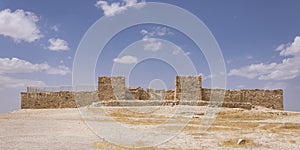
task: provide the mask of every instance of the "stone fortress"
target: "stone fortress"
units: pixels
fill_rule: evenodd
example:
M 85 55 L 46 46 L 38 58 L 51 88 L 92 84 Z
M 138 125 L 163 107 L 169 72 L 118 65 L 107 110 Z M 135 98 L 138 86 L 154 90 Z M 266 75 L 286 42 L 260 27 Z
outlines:
M 283 110 L 283 90 L 266 90 L 262 89 L 240 90 L 234 90 L 214 89 L 202 88 L 202 80 L 201 76 L 176 76 L 175 81 L 175 86 L 174 90 L 164 90 L 144 89 L 140 87 L 136 88 L 125 87 L 125 77 L 121 76 L 113 76 L 109 77 L 105 76 L 98 76 L 98 90 L 75 90 L 71 87 L 60 89 L 55 89 L 51 90 L 47 88 L 29 87 L 27 88 L 27 92 L 21 92 L 21 109 L 36 109 L 59 108 L 75 108 L 94 104 L 98 104 L 102 106 L 142 106 L 179 105 L 190 105 L 205 106 L 212 103 L 209 103 L 214 100 L 212 92 L 224 94 L 224 98 L 223 102 L 218 102 L 220 107 L 239 108 L 250 109 L 256 106 L 260 106 L 274 109 Z

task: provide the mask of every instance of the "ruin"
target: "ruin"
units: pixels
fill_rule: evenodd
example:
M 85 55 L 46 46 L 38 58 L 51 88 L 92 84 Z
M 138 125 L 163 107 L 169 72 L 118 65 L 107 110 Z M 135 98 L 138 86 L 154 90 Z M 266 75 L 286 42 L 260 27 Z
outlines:
M 125 77 L 121 76 L 108 77 L 104 76 L 98 76 L 98 90 L 82 91 L 74 91 L 73 88 L 67 87 L 50 90 L 46 88 L 27 87 L 27 92 L 21 92 L 21 109 L 36 109 L 59 108 L 73 108 L 90 105 L 94 103 L 97 103 L 104 106 L 141 106 L 145 105 L 149 106 L 170 105 L 175 105 L 179 104 L 184 105 L 195 105 L 202 106 L 209 105 L 209 102 L 215 98 L 212 97 L 212 92 L 224 93 L 224 100 L 219 104 L 224 107 L 250 109 L 256 106 L 261 106 L 274 109 L 283 110 L 283 90 L 264 90 L 266 89 L 236 90 L 212 89 L 202 88 L 202 81 L 201 76 L 176 76 L 175 81 L 175 86 L 174 90 L 164 90 L 144 89 L 140 87 L 136 88 L 125 87 Z

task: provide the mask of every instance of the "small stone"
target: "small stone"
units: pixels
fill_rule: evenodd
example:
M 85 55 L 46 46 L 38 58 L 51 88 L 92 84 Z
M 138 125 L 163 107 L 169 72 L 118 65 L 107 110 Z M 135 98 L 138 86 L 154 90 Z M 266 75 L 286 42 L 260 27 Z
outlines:
M 237 143 L 237 145 L 245 144 L 246 141 L 243 139 L 239 139 Z

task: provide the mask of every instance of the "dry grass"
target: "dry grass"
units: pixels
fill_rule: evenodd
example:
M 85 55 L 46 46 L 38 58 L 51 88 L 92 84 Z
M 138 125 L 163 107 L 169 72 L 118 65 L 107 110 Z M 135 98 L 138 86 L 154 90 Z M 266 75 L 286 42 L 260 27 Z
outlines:
M 209 130 L 211 130 L 216 129 L 221 127 L 225 130 L 246 130 L 255 129 L 260 125 L 256 122 L 231 122 L 219 121 L 217 120 L 213 125 L 212 129 Z
M 198 133 L 194 132 L 196 133 L 191 133 L 191 135 L 195 137 L 206 136 L 209 134 L 204 132 Z
M 157 125 L 162 124 L 168 121 L 171 118 L 166 117 L 162 115 L 156 115 L 152 113 L 141 113 L 125 108 L 111 108 L 107 109 L 106 107 L 105 111 L 106 115 L 107 115 L 111 117 L 116 121 L 124 124 L 137 125 Z M 98 111 L 102 111 L 104 110 L 99 110 L 97 108 L 95 109 L 89 109 L 89 111 L 96 114 L 97 112 Z
M 209 133 L 207 132 L 195 132 L 195 131 L 189 134 L 195 139 L 202 139 L 204 137 L 209 135 Z
M 296 144 L 296 141 L 294 140 L 289 140 L 290 143 L 295 144 Z
M 260 126 L 260 128 L 258 129 L 269 131 L 273 133 L 279 134 L 283 136 L 288 136 L 291 134 L 284 134 L 287 132 L 292 132 L 299 135 L 300 137 L 300 123 L 265 123 L 264 125 Z
M 242 110 L 237 110 L 239 111 L 223 111 L 218 114 L 217 119 L 218 120 L 229 120 L 234 121 L 234 120 L 238 121 L 245 120 L 243 121 L 256 120 L 261 120 L 272 119 L 281 118 L 284 114 L 269 112 L 246 112 Z
M 286 130 L 300 131 L 300 123 L 282 123 L 280 127 L 277 129 Z
M 265 124 L 261 124 L 261 127 L 260 125 L 259 129 L 266 130 L 270 130 L 278 128 L 279 125 L 280 127 L 281 122 L 280 124 L 278 123 L 263 123 Z

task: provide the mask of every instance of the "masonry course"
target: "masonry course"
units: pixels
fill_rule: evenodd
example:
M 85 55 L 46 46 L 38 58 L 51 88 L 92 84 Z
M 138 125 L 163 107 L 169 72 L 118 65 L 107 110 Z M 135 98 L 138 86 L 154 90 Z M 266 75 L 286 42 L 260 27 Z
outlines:
M 73 108 L 85 106 L 95 103 L 106 106 L 141 106 L 146 105 L 150 106 L 163 105 L 200 105 L 202 106 L 212 104 L 225 107 L 234 108 L 241 108 L 250 109 L 256 106 L 261 106 L 274 109 L 283 110 L 283 90 L 266 90 L 262 89 L 240 90 L 234 90 L 214 89 L 202 88 L 202 81 L 201 76 L 176 76 L 175 81 L 175 86 L 174 90 L 164 90 L 144 89 L 140 87 L 136 88 L 127 88 L 125 85 L 125 77 L 121 76 L 112 77 L 100 76 L 98 79 L 98 89 L 93 91 L 56 91 L 47 92 L 45 87 L 40 92 L 39 89 L 31 90 L 35 88 L 27 88 L 27 92 L 21 92 L 21 109 L 28 109 L 67 108 Z M 223 102 L 215 101 L 219 97 L 224 97 Z

